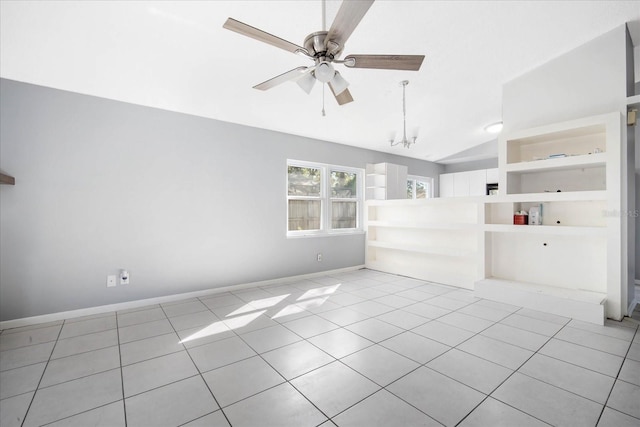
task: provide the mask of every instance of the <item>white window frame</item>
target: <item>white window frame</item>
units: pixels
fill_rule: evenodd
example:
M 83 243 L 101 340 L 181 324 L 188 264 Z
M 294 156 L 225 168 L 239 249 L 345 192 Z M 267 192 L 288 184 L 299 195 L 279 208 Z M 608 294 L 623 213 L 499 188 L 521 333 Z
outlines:
M 407 175 L 407 181 L 413 181 L 412 186 L 413 190 L 412 195 L 413 195 L 412 200 L 416 200 L 417 193 L 416 188 L 416 181 L 423 182 L 428 185 L 427 199 L 434 197 L 434 178 L 430 177 L 421 176 L 413 175 Z
M 364 184 L 364 169 L 328 164 L 288 159 L 285 172 L 286 218 L 285 227 L 287 238 L 302 237 L 316 237 L 355 234 L 363 234 Z M 320 200 L 321 205 L 320 226 L 320 230 L 289 230 L 289 200 Z M 321 177 L 321 184 L 320 197 L 289 196 L 288 191 L 288 170 L 289 166 L 308 168 L 320 169 Z M 331 226 L 332 217 L 331 212 L 331 201 L 345 201 L 356 202 L 356 228 L 332 229 Z M 330 175 L 331 171 L 336 171 L 356 174 L 357 186 L 356 190 L 357 194 L 356 198 L 345 199 L 331 196 L 331 186 Z

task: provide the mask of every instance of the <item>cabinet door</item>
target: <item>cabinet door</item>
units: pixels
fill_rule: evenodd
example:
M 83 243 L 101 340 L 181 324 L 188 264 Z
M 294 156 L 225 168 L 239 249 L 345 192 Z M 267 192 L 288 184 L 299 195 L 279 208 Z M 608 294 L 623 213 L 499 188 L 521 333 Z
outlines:
M 459 172 L 454 174 L 454 197 L 464 197 L 469 196 L 470 172 Z
M 406 188 L 406 175 L 407 167 L 402 165 L 387 164 L 386 179 L 387 199 L 406 199 L 407 195 Z
M 486 195 L 486 170 L 481 170 L 472 171 L 468 172 L 469 176 L 469 196 L 481 196 Z
M 454 185 L 453 174 L 441 174 L 439 178 L 439 197 L 453 197 L 454 193 Z

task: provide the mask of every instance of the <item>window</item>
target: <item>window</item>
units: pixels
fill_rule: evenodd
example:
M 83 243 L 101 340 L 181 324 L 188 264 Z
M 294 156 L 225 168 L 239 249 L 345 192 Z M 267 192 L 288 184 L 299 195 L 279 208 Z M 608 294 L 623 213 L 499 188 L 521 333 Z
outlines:
M 424 199 L 433 197 L 433 178 L 428 177 L 412 176 L 408 176 L 407 185 L 407 199 Z
M 287 230 L 287 236 L 305 236 L 357 232 L 361 232 L 362 180 L 363 173 L 361 169 L 289 160 L 287 164 L 287 201 L 288 205 Z
M 289 231 L 298 230 L 321 230 L 321 168 L 294 166 L 288 165 L 288 213 Z

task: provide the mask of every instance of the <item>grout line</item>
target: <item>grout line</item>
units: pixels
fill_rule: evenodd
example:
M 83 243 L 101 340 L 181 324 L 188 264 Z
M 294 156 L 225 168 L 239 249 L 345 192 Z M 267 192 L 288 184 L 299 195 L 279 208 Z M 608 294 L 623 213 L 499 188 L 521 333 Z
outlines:
M 541 345 L 538 349 L 529 356 L 525 361 L 521 363 L 519 367 L 514 370 L 501 382 L 489 393 L 487 394 L 485 398 L 462 418 L 457 425 L 461 423 L 467 418 L 481 405 L 490 397 L 502 403 L 512 407 L 517 410 L 530 416 L 536 419 L 539 419 L 533 415 L 528 413 L 519 408 L 516 408 L 504 402 L 491 395 L 497 390 L 504 384 L 517 372 L 523 375 L 520 370 L 527 362 L 537 354 L 539 350 L 547 344 L 562 328 L 553 335 L 554 336 L 549 337 L 545 343 Z M 539 420 L 547 423 L 544 420 Z M 468 387 L 471 386 L 464 384 Z M 487 359 L 482 358 L 486 361 Z M 532 351 L 531 349 L 527 351 Z M 499 341 L 503 342 L 500 339 Z M 515 347 L 522 348 L 517 346 Z M 477 335 L 481 333 L 475 334 Z M 550 385 L 554 387 L 556 386 Z M 498 323 L 500 322 L 495 322 Z M 458 350 L 461 351 L 463 350 Z M 478 357 L 480 356 L 475 356 Z M 498 365 L 501 366 L 503 365 Z M 560 387 L 555 387 L 558 388 Z
M 114 403 L 120 402 L 120 400 L 116 400 L 116 401 L 109 402 L 83 411 L 78 413 L 63 417 L 63 418 L 56 420 L 48 422 L 42 425 L 42 427 L 51 425 L 52 424 L 57 423 L 63 420 L 69 419 L 78 415 L 84 414 L 93 410 L 104 407 L 110 405 Z
M 117 329 L 117 325 L 116 327 L 111 327 L 104 329 L 89 332 L 63 338 L 59 338 L 59 340 L 63 341 L 67 340 L 86 336 L 99 333 L 106 332 L 112 330 Z M 75 322 L 71 323 L 65 323 L 65 325 L 72 325 L 77 324 L 83 322 Z
M 619 376 L 626 361 L 634 339 L 639 333 L 637 328 L 622 361 L 620 368 L 619 368 L 612 386 L 608 394 L 600 414 L 597 421 L 599 423 L 601 418 L 608 403 L 612 393 L 618 381 L 622 381 L 624 380 L 619 380 Z M 627 415 L 632 415 L 619 411 L 620 412 Z M 634 384 L 637 388 L 639 386 Z
M 0 335 L 2 338 L 10 336 L 16 334 L 27 332 L 53 327 L 60 326 L 63 324 L 64 320 L 56 320 L 58 321 L 47 322 L 28 325 L 12 328 L 7 328 L 1 331 L 0 330 Z
M 121 380 L 122 399 L 123 405 L 123 414 L 126 427 L 127 425 L 127 418 L 126 403 L 124 387 L 124 378 L 123 371 L 122 358 L 120 340 L 118 320 L 118 315 L 116 312 L 116 330 L 118 347 L 119 365 Z
M 190 353 L 184 344 L 180 343 L 189 358 L 196 369 L 196 371 L 199 373 L 193 376 L 195 376 L 199 375 L 201 380 L 207 388 L 209 391 L 216 404 L 230 426 L 232 424 L 231 423 L 227 415 L 222 408 L 218 401 L 213 392 L 204 378 L 202 373 L 200 369 L 193 359 Z M 174 334 L 179 337 L 178 333 L 175 329 L 175 328 L 172 323 L 171 325 L 174 331 Z M 164 308 L 161 307 L 162 311 L 164 312 L 166 317 L 166 311 L 165 313 Z M 183 379 L 180 380 L 184 380 L 184 377 Z M 211 311 L 210 308 L 209 311 Z M 188 377 L 191 378 L 193 377 Z
M 50 354 L 37 385 L 33 392 L 33 395 L 25 413 L 24 412 L 24 417 L 20 425 L 23 426 L 29 412 L 30 411 L 38 391 L 40 389 L 40 385 L 45 374 L 50 361 L 51 361 L 51 357 L 54 351 L 65 324 L 64 320 L 60 327 L 57 337 L 55 341 L 57 343 L 53 347 Z

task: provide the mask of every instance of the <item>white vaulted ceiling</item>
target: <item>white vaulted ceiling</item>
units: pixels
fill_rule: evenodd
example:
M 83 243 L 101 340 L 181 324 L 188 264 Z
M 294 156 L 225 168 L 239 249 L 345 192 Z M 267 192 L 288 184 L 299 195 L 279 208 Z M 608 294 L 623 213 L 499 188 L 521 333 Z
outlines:
M 221 28 L 228 16 L 300 45 L 308 34 L 322 29 L 322 1 L 95 1 L 0 1 L 0 77 L 153 107 L 434 161 L 493 140 L 482 127 L 501 118 L 501 90 L 502 84 L 626 22 L 640 20 L 639 1 L 376 1 L 347 42 L 343 54 L 423 54 L 427 56 L 419 72 L 337 68 L 348 82 L 355 101 L 340 107 L 326 90 L 326 116 L 322 117 L 322 89 L 318 84 L 308 96 L 296 84 L 288 82 L 263 93 L 252 86 L 298 66 L 312 64 L 301 57 Z M 407 136 L 418 135 L 417 144 L 409 149 L 389 146 L 389 138 L 402 130 L 402 91 L 399 81 L 407 79 Z M 341 2 L 327 1 L 327 27 L 332 21 Z M 636 45 L 640 37 L 632 33 Z

